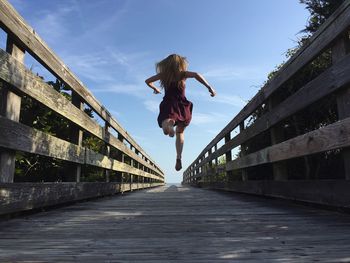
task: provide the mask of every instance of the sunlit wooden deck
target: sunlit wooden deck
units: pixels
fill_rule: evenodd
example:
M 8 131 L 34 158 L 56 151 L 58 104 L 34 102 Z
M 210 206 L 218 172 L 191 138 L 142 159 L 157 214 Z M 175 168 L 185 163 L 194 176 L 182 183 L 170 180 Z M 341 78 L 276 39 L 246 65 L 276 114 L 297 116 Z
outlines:
M 222 193 L 194 188 L 175 186 L 165 186 L 76 204 L 58 209 L 0 222 L 0 262 L 9 262 L 161 262 L 213 262 L 237 260 L 247 262 L 350 262 L 350 215 L 296 205 L 283 201 L 278 201 L 228 193 Z

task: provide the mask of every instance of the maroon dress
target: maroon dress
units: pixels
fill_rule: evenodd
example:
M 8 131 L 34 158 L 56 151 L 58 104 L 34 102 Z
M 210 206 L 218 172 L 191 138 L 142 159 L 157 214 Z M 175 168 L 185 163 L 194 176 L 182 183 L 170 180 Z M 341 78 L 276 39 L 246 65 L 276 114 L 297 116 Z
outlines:
M 185 81 L 183 80 L 179 82 L 172 82 L 170 86 L 164 88 L 165 92 L 165 96 L 164 96 L 162 101 L 159 106 L 160 112 L 157 120 L 158 120 L 159 127 L 162 127 L 162 122 L 166 119 L 172 119 L 175 121 L 175 125 L 182 124 L 180 125 L 186 126 L 190 123 L 192 116 L 192 112 L 193 106 L 192 102 L 188 101 L 185 96 Z

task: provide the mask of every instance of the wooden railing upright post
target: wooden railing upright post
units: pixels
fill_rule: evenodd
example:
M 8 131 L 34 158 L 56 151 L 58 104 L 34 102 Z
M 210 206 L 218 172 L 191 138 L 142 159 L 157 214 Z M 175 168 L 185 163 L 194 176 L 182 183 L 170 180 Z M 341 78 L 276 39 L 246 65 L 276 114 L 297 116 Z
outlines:
M 250 179 L 249 178 L 247 170 L 244 167 L 242 170 L 242 181 L 246 181 Z M 245 156 L 246 154 L 246 149 L 244 144 L 242 144 L 241 147 L 240 153 L 241 157 Z M 241 132 L 245 129 L 244 122 L 244 121 L 239 124 L 240 132 Z
M 71 142 L 79 146 L 82 146 L 83 136 L 83 130 L 81 130 L 78 126 L 73 124 L 73 125 L 70 131 L 71 135 Z M 72 91 L 72 104 L 81 110 L 84 110 L 84 105 L 79 95 L 74 91 Z M 80 182 L 81 180 L 81 174 L 82 168 L 81 164 L 73 164 L 72 167 L 72 172 L 76 182 Z
M 9 90 L 8 86 L 4 84 L 0 91 L 0 114 L 7 118 L 17 122 L 19 122 L 20 117 L 21 101 L 21 97 Z M 8 150 L 0 152 L 0 182 L 6 183 L 10 183 L 14 181 L 15 165 L 16 154 L 15 151 Z M 15 43 L 14 38 L 9 34 L 7 38 L 6 51 L 19 61 L 24 63 L 25 50 Z
M 230 149 L 229 151 L 225 153 L 225 155 L 226 163 L 232 161 L 232 153 Z M 227 171 L 226 173 L 226 177 L 228 182 L 232 180 L 232 171 Z M 228 143 L 231 139 L 231 133 L 229 132 L 225 137 L 225 144 Z
M 337 94 L 337 104 L 338 116 L 339 120 L 344 119 L 350 116 L 350 85 L 340 90 Z M 342 59 L 346 55 L 350 52 L 350 47 L 349 32 L 344 33 L 341 37 L 337 40 L 335 44 L 332 48 L 332 63 L 336 63 Z M 346 148 L 342 150 L 342 156 L 344 164 L 345 179 L 350 180 L 350 148 Z
M 279 181 L 288 180 L 288 176 L 287 167 L 285 161 L 280 161 L 282 162 L 272 163 L 273 171 L 273 176 L 274 180 Z M 284 139 L 284 132 L 282 128 L 278 127 L 273 127 L 270 129 L 270 133 L 271 143 L 273 145 L 282 142 Z M 273 109 L 277 104 L 278 102 L 274 96 L 272 95 L 268 101 L 268 108 L 270 112 L 274 110 Z
M 108 122 L 105 122 L 104 129 L 104 137 L 105 137 L 107 141 L 109 141 L 109 137 L 110 135 L 109 130 L 109 126 Z M 104 174 L 105 180 L 106 182 L 110 182 L 110 169 L 104 169 Z M 105 150 L 104 154 L 109 157 L 110 155 L 110 148 L 109 144 L 105 143 L 105 147 L 104 152 Z

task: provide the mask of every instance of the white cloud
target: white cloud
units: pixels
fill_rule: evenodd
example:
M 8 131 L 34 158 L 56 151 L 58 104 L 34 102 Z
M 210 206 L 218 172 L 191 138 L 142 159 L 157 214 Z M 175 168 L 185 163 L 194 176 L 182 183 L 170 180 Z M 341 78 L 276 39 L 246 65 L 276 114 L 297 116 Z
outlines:
M 144 106 L 145 106 L 147 110 L 152 111 L 150 112 L 154 113 L 158 114 L 159 112 L 159 103 L 161 102 L 154 100 L 147 100 L 145 101 L 144 102 Z
M 221 91 L 217 90 L 217 94 L 215 97 L 211 97 L 208 92 L 203 90 L 199 91 L 198 90 L 188 89 L 187 92 L 191 97 L 196 97 L 196 99 L 200 99 L 206 101 L 214 103 L 219 103 L 226 104 L 240 108 L 244 107 L 246 105 L 247 101 L 243 100 L 240 96 L 219 92 Z
M 202 74 L 204 75 L 204 76 L 212 79 L 227 80 L 248 80 L 265 79 L 266 77 L 266 73 L 262 68 L 254 67 L 245 67 L 229 66 L 225 66 L 223 67 L 218 67 L 214 69 L 211 69 Z
M 217 113 L 194 113 L 192 117 L 192 119 L 191 123 L 195 125 L 213 124 L 214 123 L 223 122 L 227 121 L 227 117 L 225 115 Z
M 95 93 L 113 93 L 130 95 L 138 97 L 144 97 L 145 90 L 146 88 L 136 84 L 111 84 L 111 85 L 100 88 L 91 89 L 92 92 Z
M 234 106 L 240 108 L 244 107 L 245 106 L 247 102 L 243 100 L 243 99 L 236 95 L 232 95 L 224 94 L 220 93 L 222 94 L 218 94 L 216 95 L 218 96 L 214 97 L 214 101 L 217 102 Z

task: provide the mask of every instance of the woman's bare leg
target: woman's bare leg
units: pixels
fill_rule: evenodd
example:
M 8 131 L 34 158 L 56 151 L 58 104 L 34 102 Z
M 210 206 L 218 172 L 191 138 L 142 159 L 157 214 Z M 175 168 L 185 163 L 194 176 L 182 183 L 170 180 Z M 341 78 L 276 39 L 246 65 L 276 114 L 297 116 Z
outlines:
M 178 171 L 181 170 L 182 166 L 181 162 L 183 146 L 184 142 L 184 134 L 185 126 L 179 125 L 176 128 L 176 143 L 175 141 L 177 157 L 175 169 Z

